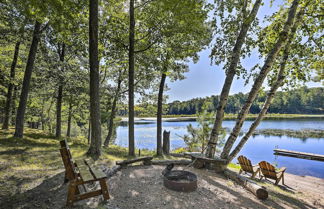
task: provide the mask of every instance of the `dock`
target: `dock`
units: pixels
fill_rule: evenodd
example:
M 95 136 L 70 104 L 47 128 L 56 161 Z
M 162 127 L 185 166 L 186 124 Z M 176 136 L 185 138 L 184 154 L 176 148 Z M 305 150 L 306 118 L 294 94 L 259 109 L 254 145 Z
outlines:
M 293 151 L 282 149 L 274 149 L 274 155 L 286 156 L 291 157 L 299 158 L 311 160 L 322 161 L 324 162 L 324 155 L 309 153 L 303 152 L 299 152 Z

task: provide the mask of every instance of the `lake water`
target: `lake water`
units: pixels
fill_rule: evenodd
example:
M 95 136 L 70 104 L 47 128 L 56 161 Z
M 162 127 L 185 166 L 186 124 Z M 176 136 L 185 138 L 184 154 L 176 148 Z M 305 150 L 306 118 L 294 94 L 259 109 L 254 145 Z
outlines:
M 277 148 L 305 152 L 324 154 L 324 138 L 312 138 L 302 139 L 293 137 L 281 136 L 270 136 L 256 135 L 258 136 L 251 137 L 243 148 L 240 153 L 248 157 L 254 165 L 263 160 L 276 164 L 279 167 L 287 167 L 287 172 L 299 175 L 309 175 L 324 178 L 324 162 L 314 161 L 288 157 L 273 155 L 273 149 Z M 296 119 L 292 120 L 288 119 L 274 120 L 265 120 L 259 125 L 258 129 L 290 129 L 294 130 L 307 129 L 319 129 L 324 130 L 324 118 L 320 119 Z M 136 148 L 154 150 L 156 147 L 156 123 L 153 121 L 142 121 L 142 123 L 137 123 L 135 126 L 135 144 Z M 195 128 L 197 126 L 197 122 L 193 121 L 169 122 L 164 121 L 162 125 L 164 130 L 171 131 L 170 139 L 171 149 L 186 147 L 186 145 L 180 136 L 187 134 L 186 126 L 191 123 Z M 117 137 L 114 143 L 124 147 L 128 146 L 128 126 L 119 126 L 117 129 Z M 235 124 L 235 120 L 225 120 L 223 123 L 223 127 L 231 129 Z M 243 126 L 242 131 L 247 131 L 253 121 L 246 121 Z

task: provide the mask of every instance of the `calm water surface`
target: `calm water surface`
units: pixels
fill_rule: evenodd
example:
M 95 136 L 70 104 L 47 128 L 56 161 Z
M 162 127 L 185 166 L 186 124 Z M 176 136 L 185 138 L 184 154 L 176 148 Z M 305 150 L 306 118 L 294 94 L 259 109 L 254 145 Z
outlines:
M 324 138 L 310 138 L 304 139 L 282 136 L 270 136 L 256 135 L 258 136 L 251 137 L 240 153 L 251 159 L 252 163 L 256 164 L 261 161 L 265 160 L 275 164 L 279 167 L 283 166 L 287 168 L 287 172 L 299 175 L 309 175 L 324 178 L 324 162 L 314 161 L 288 157 L 273 155 L 273 149 L 277 147 L 281 149 L 285 149 L 304 152 L 308 152 L 320 154 L 324 154 Z M 319 129 L 324 130 L 324 119 L 317 119 L 287 120 L 265 120 L 259 125 L 258 129 L 291 129 L 295 130 L 308 129 Z M 153 150 L 156 146 L 156 123 L 152 121 L 148 123 L 139 123 L 135 125 L 135 142 L 136 148 Z M 180 122 L 163 122 L 163 129 L 171 132 L 171 149 L 186 147 L 186 145 L 180 136 L 187 134 L 186 126 L 191 123 L 195 127 L 197 126 L 197 122 L 193 121 L 182 121 Z M 126 147 L 128 146 L 128 126 L 119 126 L 117 129 L 117 138 L 114 142 L 118 145 Z M 235 120 L 227 120 L 223 122 L 223 127 L 231 129 L 235 124 Z M 253 121 L 246 121 L 243 126 L 242 130 L 246 132 Z

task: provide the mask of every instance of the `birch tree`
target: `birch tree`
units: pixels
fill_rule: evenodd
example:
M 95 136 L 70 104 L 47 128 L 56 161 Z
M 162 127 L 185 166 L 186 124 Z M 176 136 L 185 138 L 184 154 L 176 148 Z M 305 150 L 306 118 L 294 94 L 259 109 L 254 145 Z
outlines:
M 322 47 L 314 42 L 314 37 L 318 37 L 320 33 L 318 30 L 309 31 L 305 34 L 305 30 L 311 26 L 315 26 L 311 28 L 316 28 L 316 25 L 312 24 L 314 17 L 306 15 L 304 13 L 311 13 L 315 14 L 319 12 L 314 6 L 315 4 L 310 5 L 312 1 L 306 1 L 300 8 L 297 14 L 286 43 L 273 67 L 274 68 L 274 72 L 269 81 L 271 87 L 267 95 L 267 97 L 258 116 L 244 135 L 238 144 L 230 154 L 227 161 L 231 161 L 240 151 L 251 136 L 266 114 L 277 92 L 277 90 L 285 84 L 292 86 L 292 81 L 309 81 L 310 78 L 307 79 L 307 75 L 316 70 L 316 63 L 320 63 L 322 59 L 317 56 L 318 51 L 322 51 Z M 260 34 L 260 38 L 264 45 L 270 45 L 272 37 L 270 36 L 275 36 L 275 28 L 279 28 L 281 18 L 278 18 L 276 14 L 272 19 L 277 20 L 271 25 L 270 29 L 266 28 L 263 33 Z M 301 25 L 306 21 L 310 26 Z M 308 41 L 302 41 L 302 39 L 306 39 Z
M 226 77 L 220 96 L 220 100 L 217 107 L 216 117 L 209 141 L 208 145 L 207 154 L 208 157 L 213 157 L 215 153 L 218 140 L 218 136 L 220 133 L 224 116 L 224 110 L 226 105 L 233 80 L 238 71 L 237 67 L 240 63 L 241 57 L 249 53 L 249 46 L 251 42 L 247 37 L 252 24 L 257 23 L 256 16 L 262 1 L 260 0 L 256 0 L 254 4 L 249 1 L 241 1 L 241 3 L 236 4 L 232 1 L 225 2 L 221 1 L 216 1 L 217 6 L 216 11 L 217 16 L 220 20 L 219 24 L 216 18 L 216 30 L 215 32 L 217 36 L 215 41 L 215 45 L 212 51 L 211 57 L 214 59 L 216 64 L 220 64 L 221 62 L 225 62 Z M 235 43 L 232 37 L 235 36 L 236 30 L 239 30 Z M 235 45 L 232 50 L 228 52 L 227 48 L 232 48 L 231 45 Z M 246 46 L 242 53 L 242 48 L 245 43 Z M 222 35 L 218 35 L 223 29 Z M 236 12 L 236 15 L 231 13 Z M 224 16 L 228 13 L 227 17 Z
M 287 19 L 282 30 L 279 35 L 276 41 L 269 52 L 260 71 L 257 76 L 252 86 L 251 90 L 245 103 L 241 109 L 237 117 L 236 123 L 227 140 L 223 149 L 221 156 L 224 159 L 228 159 L 229 152 L 230 152 L 234 143 L 238 136 L 242 126 L 248 113 L 250 108 L 258 93 L 267 75 L 271 69 L 277 57 L 279 52 L 286 42 L 288 38 L 291 31 L 292 26 L 295 20 L 296 14 L 299 4 L 299 0 L 294 0 L 289 10 L 288 9 L 288 14 Z

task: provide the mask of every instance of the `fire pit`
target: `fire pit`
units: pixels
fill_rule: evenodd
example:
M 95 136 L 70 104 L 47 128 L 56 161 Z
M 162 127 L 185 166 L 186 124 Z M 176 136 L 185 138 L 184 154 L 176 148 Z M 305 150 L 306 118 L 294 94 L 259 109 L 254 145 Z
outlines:
M 163 179 L 164 183 L 164 186 L 169 189 L 176 191 L 185 192 L 191 192 L 196 190 L 197 188 L 197 176 L 193 173 L 188 171 L 180 170 L 170 170 L 173 168 L 173 164 L 169 164 L 166 168 L 162 173 L 164 177 Z

